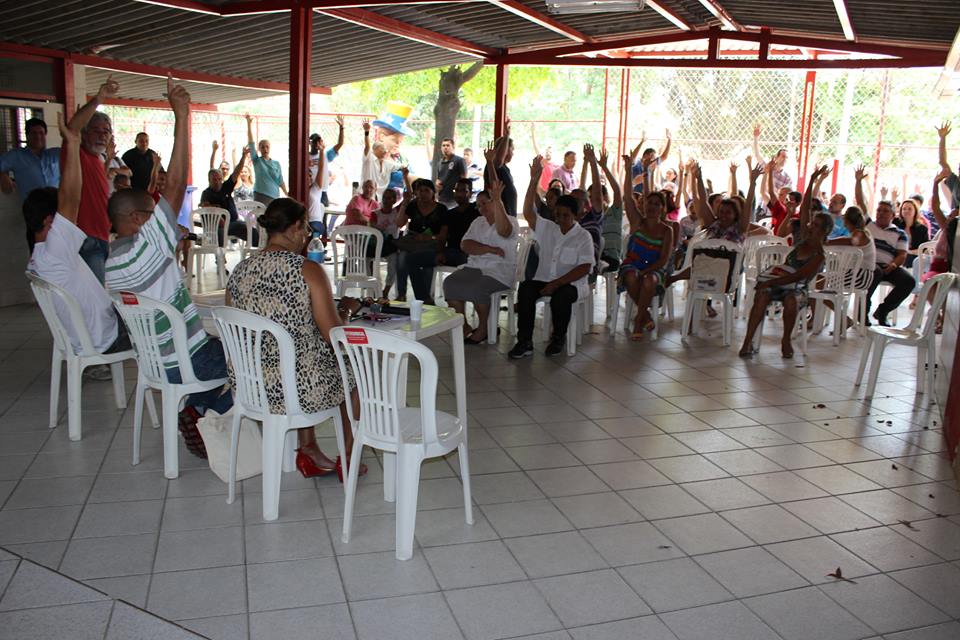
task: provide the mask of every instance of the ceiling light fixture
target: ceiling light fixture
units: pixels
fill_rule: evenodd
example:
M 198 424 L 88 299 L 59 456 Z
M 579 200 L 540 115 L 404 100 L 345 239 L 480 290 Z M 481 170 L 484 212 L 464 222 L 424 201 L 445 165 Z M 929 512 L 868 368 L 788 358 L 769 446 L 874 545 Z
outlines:
M 637 12 L 643 9 L 645 5 L 645 0 L 547 0 L 546 5 L 549 13 L 561 15 L 566 14 L 585 14 L 627 12 Z

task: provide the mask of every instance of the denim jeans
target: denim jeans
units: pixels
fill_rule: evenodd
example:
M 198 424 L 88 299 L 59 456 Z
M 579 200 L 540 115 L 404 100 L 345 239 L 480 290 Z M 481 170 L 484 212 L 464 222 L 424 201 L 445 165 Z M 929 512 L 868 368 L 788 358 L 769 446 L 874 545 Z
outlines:
M 215 337 L 208 337 L 208 341 L 191 356 L 191 362 L 194 369 L 194 373 L 198 380 L 209 380 L 228 376 L 225 356 L 222 345 L 219 339 Z M 212 409 L 222 414 L 229 410 L 233 404 L 232 392 L 219 387 L 208 391 L 191 394 L 186 399 L 186 405 L 194 407 L 199 414 L 203 415 L 208 409 Z M 178 368 L 166 370 L 168 381 L 175 383 L 182 383 L 182 378 Z
M 87 236 L 80 248 L 79 253 L 80 257 L 87 265 L 101 284 L 105 283 L 105 263 L 109 253 L 109 243 L 105 240 L 97 238 L 91 236 Z

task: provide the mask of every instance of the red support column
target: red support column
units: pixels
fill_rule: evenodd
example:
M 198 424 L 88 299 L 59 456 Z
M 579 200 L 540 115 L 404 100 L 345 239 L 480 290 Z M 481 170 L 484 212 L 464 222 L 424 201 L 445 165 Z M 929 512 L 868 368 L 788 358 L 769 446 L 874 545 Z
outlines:
M 508 109 L 509 71 L 508 65 L 498 64 L 496 68 L 495 103 L 494 126 L 494 137 L 497 138 L 505 133 Z
M 290 109 L 289 128 L 289 196 L 303 203 L 307 203 L 309 188 L 307 176 L 309 158 L 307 146 L 311 89 L 312 11 L 307 1 L 297 0 L 291 8 L 289 100 Z
M 816 75 L 816 71 L 807 71 L 804 89 L 804 95 L 798 156 L 797 189 L 802 192 L 805 187 L 806 174 L 809 158 L 809 152 L 813 121 Z
M 601 149 L 605 148 L 607 137 L 607 113 L 608 105 L 609 83 L 609 68 L 605 68 L 603 112 L 602 125 L 601 142 Z
M 54 61 L 56 90 L 56 96 L 59 101 L 63 102 L 64 106 L 64 110 L 65 120 L 69 121 L 75 113 L 77 106 L 77 101 L 75 93 L 74 72 L 74 63 L 66 58 Z

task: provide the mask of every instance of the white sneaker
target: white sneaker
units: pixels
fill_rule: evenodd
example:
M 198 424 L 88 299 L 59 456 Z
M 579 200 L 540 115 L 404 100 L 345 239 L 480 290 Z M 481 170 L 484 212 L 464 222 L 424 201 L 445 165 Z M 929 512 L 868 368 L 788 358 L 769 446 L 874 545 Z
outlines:
M 112 373 L 108 365 L 95 365 L 86 368 L 83 373 L 83 377 L 93 380 L 100 381 L 108 381 L 112 380 Z

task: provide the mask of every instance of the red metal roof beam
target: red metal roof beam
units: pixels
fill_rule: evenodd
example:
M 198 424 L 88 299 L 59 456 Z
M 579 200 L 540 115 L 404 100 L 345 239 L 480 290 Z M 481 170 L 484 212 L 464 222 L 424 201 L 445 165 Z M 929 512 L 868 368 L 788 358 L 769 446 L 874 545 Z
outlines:
M 488 2 L 541 27 L 578 42 L 583 43 L 593 42 L 593 38 L 565 24 L 546 14 L 540 12 L 517 0 L 488 0 Z
M 847 9 L 845 0 L 833 0 L 833 1 L 845 38 L 850 41 L 856 41 L 856 34 L 854 29 Z
M 364 9 L 317 9 L 318 13 L 385 33 L 429 45 L 480 58 L 488 58 L 500 54 L 498 50 L 419 27 Z
M 546 57 L 565 58 L 565 57 L 625 49 L 634 47 L 700 40 L 708 38 L 706 33 L 693 31 L 687 32 L 674 32 L 650 36 L 634 36 L 627 38 L 575 45 L 567 45 L 496 56 L 488 62 L 494 63 L 501 62 L 526 64 L 526 59 L 531 58 L 542 59 Z M 561 60 L 552 64 L 562 64 Z
M 654 0 L 646 0 L 646 5 L 648 6 L 679 28 L 686 31 L 689 31 L 693 29 L 691 25 L 684 20 L 676 13 L 659 2 Z
M 718 19 L 726 29 L 737 31 L 743 31 L 742 27 L 717 0 L 699 0 L 702 6 Z

